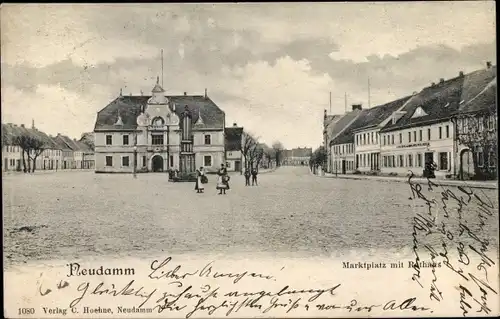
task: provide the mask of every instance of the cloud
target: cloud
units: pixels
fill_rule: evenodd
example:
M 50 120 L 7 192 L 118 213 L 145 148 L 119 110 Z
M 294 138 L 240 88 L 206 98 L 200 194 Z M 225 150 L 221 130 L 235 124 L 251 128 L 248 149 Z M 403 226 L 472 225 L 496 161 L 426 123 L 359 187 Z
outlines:
M 88 125 L 95 121 L 96 115 L 96 111 L 106 102 L 106 97 L 99 94 L 98 88 L 93 93 L 95 94 L 90 98 L 83 98 L 79 95 L 73 92 L 68 91 L 58 86 L 39 85 L 34 92 L 30 93 L 25 91 L 18 90 L 12 87 L 8 87 L 2 88 L 2 121 L 5 123 L 13 123 L 31 125 L 31 120 L 33 119 L 37 128 L 49 134 L 63 133 L 76 138 L 80 137 L 81 133 L 93 130 L 93 125 Z
M 291 146 L 320 143 L 322 108 L 328 108 L 328 92 L 332 92 L 332 112 L 344 113 L 344 93 L 348 94 L 348 103 L 361 102 L 366 106 L 368 101 L 368 78 L 370 78 L 371 106 L 381 104 L 421 89 L 442 77 L 449 78 L 457 75 L 459 71 L 469 72 L 483 67 L 486 60 L 494 61 L 496 56 L 494 4 L 485 2 L 416 3 L 358 3 L 214 4 L 187 4 L 37 5 L 4 5 L 1 12 L 2 46 L 2 93 L 5 88 L 25 105 L 47 99 L 57 104 L 43 106 L 54 109 L 64 96 L 78 105 L 90 104 L 84 111 L 95 112 L 114 98 L 122 87 L 125 94 L 144 92 L 148 94 L 161 70 L 160 49 L 164 50 L 164 86 L 169 94 L 200 94 L 208 87 L 209 95 L 228 113 L 228 122 L 243 123 L 265 139 L 282 139 Z M 85 132 L 93 128 L 95 114 L 78 121 L 78 125 L 85 123 Z M 68 113 L 58 126 L 74 128 L 71 118 Z M 17 111 L 11 108 L 11 117 Z

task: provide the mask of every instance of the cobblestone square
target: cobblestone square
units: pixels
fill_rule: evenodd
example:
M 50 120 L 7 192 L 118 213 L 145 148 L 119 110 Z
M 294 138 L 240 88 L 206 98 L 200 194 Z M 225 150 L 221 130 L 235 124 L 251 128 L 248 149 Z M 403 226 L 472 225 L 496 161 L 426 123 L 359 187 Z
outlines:
M 131 174 L 95 174 L 91 172 L 61 172 L 49 174 L 19 175 L 5 176 L 3 184 L 4 208 L 4 244 L 6 265 L 41 260 L 109 256 L 151 255 L 157 252 L 174 253 L 232 253 L 281 252 L 300 255 L 335 255 L 354 250 L 380 250 L 403 251 L 411 248 L 414 211 L 409 185 L 401 183 L 320 178 L 312 176 L 305 167 L 285 167 L 259 176 L 259 186 L 244 187 L 244 177 L 236 174 L 231 176 L 231 190 L 225 195 L 217 195 L 214 176 L 209 174 L 209 182 L 203 194 L 196 194 L 193 183 L 170 183 L 165 174 L 139 174 L 135 180 Z M 498 227 L 496 214 L 484 228 L 491 240 L 489 245 L 497 245 L 495 239 Z M 493 201 L 498 212 L 498 201 L 495 190 L 485 190 L 485 194 Z

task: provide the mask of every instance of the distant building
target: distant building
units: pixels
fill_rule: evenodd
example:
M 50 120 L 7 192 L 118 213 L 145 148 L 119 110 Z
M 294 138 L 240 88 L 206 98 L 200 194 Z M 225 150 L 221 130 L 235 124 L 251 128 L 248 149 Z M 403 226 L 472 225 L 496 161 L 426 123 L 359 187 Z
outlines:
M 207 172 L 214 172 L 225 162 L 224 153 L 224 139 L 225 113 L 206 95 L 194 95 L 166 96 L 158 80 L 152 91 L 152 96 L 120 96 L 98 112 L 94 130 L 95 136 L 95 172 L 132 172 L 136 169 L 146 172 L 165 172 L 169 170 L 179 170 L 181 175 L 193 175 L 198 167 L 203 166 Z
M 73 140 L 69 137 L 59 133 L 54 137 L 54 141 L 55 141 L 62 152 L 62 159 L 61 169 L 76 169 L 77 167 L 76 159 L 82 159 L 78 152 L 75 157 L 75 152 L 78 148 L 78 146 L 73 145 Z
M 327 172 L 332 172 L 332 157 L 331 148 L 329 147 L 330 143 L 335 135 L 337 124 L 342 119 L 344 115 L 328 115 L 326 110 L 324 110 L 323 133 L 323 145 L 325 148 L 327 156 L 327 162 L 325 168 Z
M 15 140 L 18 137 L 24 135 L 35 137 L 43 142 L 43 150 L 36 159 L 35 163 L 32 162 L 28 163 L 28 158 L 27 154 L 24 154 L 24 159 L 27 166 L 32 167 L 31 165 L 35 164 L 36 170 L 55 170 L 60 169 L 60 165 L 62 157 L 62 153 L 60 148 L 53 138 L 35 128 L 33 123 L 32 128 L 26 128 L 24 124 L 18 125 L 10 123 L 6 124 L 2 124 L 2 171 L 21 171 L 24 169 L 23 162 L 23 151 L 21 145 L 16 145 Z M 31 157 L 34 157 L 33 152 Z
M 412 100 L 412 96 L 408 96 L 403 98 L 372 108 L 363 111 L 359 118 L 348 128 L 344 135 L 346 140 L 353 140 L 354 144 L 355 162 L 355 170 L 362 172 L 379 172 L 381 168 L 380 165 L 380 129 L 384 127 L 391 119 L 395 118 L 401 114 L 399 111 Z
M 443 79 L 409 96 L 372 108 L 364 110 L 358 105 L 353 105 L 353 110 L 339 119 L 329 133 L 333 172 L 341 174 L 355 173 L 376 173 L 407 176 L 410 171 L 415 175 L 440 178 L 485 179 L 496 178 L 498 162 L 497 157 L 498 150 L 496 100 L 496 67 L 488 63 L 486 68 L 467 74 L 460 72 L 457 77 L 447 80 Z
M 294 148 L 290 150 L 284 150 L 283 153 L 283 165 L 296 166 L 308 166 L 309 164 L 310 159 L 312 155 L 312 148 L 303 147 L 305 148 L 298 147 L 300 148 Z
M 349 137 L 349 135 L 342 135 L 358 118 L 362 112 L 362 105 L 356 104 L 352 106 L 352 111 L 345 114 L 340 118 L 332 128 L 331 137 L 329 144 L 331 159 L 330 169 L 332 173 L 338 173 L 343 174 L 355 171 L 355 159 L 353 142 Z
M 243 133 L 243 127 L 238 127 L 236 123 L 233 123 L 233 126 L 225 128 L 225 154 L 227 166 L 227 171 L 242 172 L 245 166 L 244 157 L 242 153 Z

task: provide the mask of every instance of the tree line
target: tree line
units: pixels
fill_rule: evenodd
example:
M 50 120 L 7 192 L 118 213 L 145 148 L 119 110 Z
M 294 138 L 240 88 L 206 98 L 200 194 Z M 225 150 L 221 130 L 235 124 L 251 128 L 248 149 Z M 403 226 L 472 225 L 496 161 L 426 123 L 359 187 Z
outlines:
M 242 138 L 242 154 L 245 160 L 245 169 L 251 170 L 253 168 L 259 169 L 258 168 L 261 164 L 265 164 L 268 168 L 272 166 L 272 162 L 274 159 L 276 166 L 280 166 L 281 161 L 284 148 L 281 142 L 277 141 L 272 144 L 272 147 L 268 147 L 267 145 L 259 143 L 259 138 L 250 133 L 243 133 Z

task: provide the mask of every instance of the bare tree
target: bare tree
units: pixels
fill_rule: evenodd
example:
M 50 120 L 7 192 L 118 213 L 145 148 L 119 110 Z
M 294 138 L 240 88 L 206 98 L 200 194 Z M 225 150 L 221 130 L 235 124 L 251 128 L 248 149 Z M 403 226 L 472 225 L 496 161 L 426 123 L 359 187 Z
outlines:
M 281 162 L 283 153 L 284 147 L 282 143 L 278 141 L 275 141 L 272 145 L 272 147 L 274 151 L 275 160 L 276 162 L 276 166 L 281 166 Z
M 251 168 L 259 169 L 258 168 L 262 160 L 264 155 L 264 151 L 261 145 L 256 144 L 256 145 L 252 147 L 249 153 L 249 157 L 250 167 Z
M 21 153 L 23 165 L 23 170 L 25 173 L 32 172 L 36 171 L 36 160 L 41 153 L 45 150 L 45 143 L 39 138 L 28 133 L 24 133 L 15 137 L 12 144 L 19 146 L 22 152 Z
M 256 147 L 258 143 L 257 144 L 257 139 L 249 133 L 243 133 L 242 138 L 242 154 L 245 159 L 245 166 L 246 170 L 251 168 L 252 160 L 254 154 L 254 150 Z

